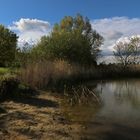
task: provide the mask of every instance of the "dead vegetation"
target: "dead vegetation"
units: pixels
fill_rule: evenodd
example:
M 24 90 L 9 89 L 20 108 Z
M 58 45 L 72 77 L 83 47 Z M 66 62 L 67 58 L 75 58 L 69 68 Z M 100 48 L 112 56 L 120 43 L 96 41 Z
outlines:
M 1 125 L 0 132 L 0 139 L 3 140 L 8 140 L 6 139 L 13 140 L 31 140 L 29 139 L 36 140 L 65 140 L 80 139 L 79 131 L 82 127 L 78 124 L 75 124 L 65 119 L 62 114 L 59 107 L 59 98 L 51 96 L 45 93 L 46 94 L 40 93 L 42 94 L 35 98 L 29 98 L 26 100 L 19 99 L 14 101 L 6 101 L 1 104 L 1 106 L 5 108 L 7 112 L 0 114 L 0 127 Z
M 89 105 L 91 102 L 91 104 L 96 103 L 97 105 L 101 105 L 102 102 L 100 96 L 95 93 L 93 89 L 91 89 L 86 86 L 80 86 L 76 87 L 71 87 L 73 88 L 69 91 L 65 91 L 64 95 L 65 94 L 68 98 L 68 101 L 71 106 L 76 104 L 83 105 Z

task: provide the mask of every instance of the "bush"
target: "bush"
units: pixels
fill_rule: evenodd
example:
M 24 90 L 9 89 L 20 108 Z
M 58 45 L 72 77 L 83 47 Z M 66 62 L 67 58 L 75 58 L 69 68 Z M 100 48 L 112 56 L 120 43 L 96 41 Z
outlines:
M 17 93 L 19 84 L 19 80 L 18 80 L 14 78 L 9 78 L 11 79 L 6 79 L 1 82 L 0 91 L 0 95 L 1 99 L 5 99 L 13 97 L 16 93 Z
M 37 91 L 29 86 L 26 85 L 20 82 L 21 81 L 14 77 L 8 77 L 10 78 L 6 78 L 2 80 L 1 79 L 0 90 L 0 101 L 3 101 L 9 99 L 17 99 L 23 97 L 31 97 L 36 95 L 37 93 Z

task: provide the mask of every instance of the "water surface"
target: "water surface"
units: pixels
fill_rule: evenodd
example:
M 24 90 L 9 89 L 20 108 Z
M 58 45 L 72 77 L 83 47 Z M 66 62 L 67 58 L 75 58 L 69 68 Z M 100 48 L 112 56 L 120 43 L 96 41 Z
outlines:
M 96 140 L 140 140 L 140 80 L 136 79 L 129 79 L 131 80 L 101 81 L 96 83 L 96 88 L 95 86 L 95 82 L 91 83 L 89 83 L 94 89 L 95 93 L 100 95 L 101 101 L 101 105 L 98 105 L 94 103 L 89 105 L 77 105 L 70 107 L 67 105 L 64 106 L 65 113 L 68 118 L 78 123 L 82 123 L 85 127 L 84 131 L 81 134 L 85 140 L 87 139 Z

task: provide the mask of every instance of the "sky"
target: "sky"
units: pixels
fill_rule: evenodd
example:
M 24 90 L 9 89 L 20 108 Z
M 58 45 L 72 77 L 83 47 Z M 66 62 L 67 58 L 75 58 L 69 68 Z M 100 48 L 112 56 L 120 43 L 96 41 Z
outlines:
M 74 16 L 78 13 L 82 14 L 83 16 L 87 16 L 91 21 L 92 27 L 103 36 L 105 40 L 102 49 L 104 55 L 108 55 L 112 53 L 113 49 L 113 45 L 119 40 L 123 40 L 123 38 L 129 37 L 137 35 L 140 35 L 140 0 L 0 0 L 0 24 L 4 25 L 19 35 L 19 44 L 26 42 L 33 43 L 37 42 L 40 38 L 40 37 L 44 35 L 48 35 L 52 28 L 55 22 L 59 22 L 63 17 L 67 15 Z

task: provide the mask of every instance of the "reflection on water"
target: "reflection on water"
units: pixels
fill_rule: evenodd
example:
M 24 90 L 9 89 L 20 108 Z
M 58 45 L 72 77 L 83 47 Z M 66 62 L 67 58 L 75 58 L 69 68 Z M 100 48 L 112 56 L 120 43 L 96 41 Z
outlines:
M 128 80 L 130 81 L 118 81 L 106 82 L 102 84 L 98 84 L 96 90 L 96 92 L 100 92 L 101 87 L 102 87 L 102 91 L 101 96 L 103 103 L 104 104 L 98 115 L 103 116 L 110 119 L 115 119 L 115 121 L 122 120 L 123 122 L 129 120 L 127 123 L 134 120 L 136 121 L 136 119 L 140 119 L 140 81 Z
M 92 105 L 86 106 L 82 106 L 78 105 L 73 107 L 69 107 L 65 105 L 64 109 L 68 117 L 72 120 L 78 122 L 78 121 L 85 124 L 83 125 L 86 125 L 86 129 L 82 132 L 83 138 L 83 139 L 108 140 L 140 140 L 140 80 L 134 80 L 130 79 L 132 80 L 111 81 L 98 82 L 96 88 L 94 89 L 96 93 L 100 94 L 101 99 L 103 104 L 99 106 L 94 104 Z

